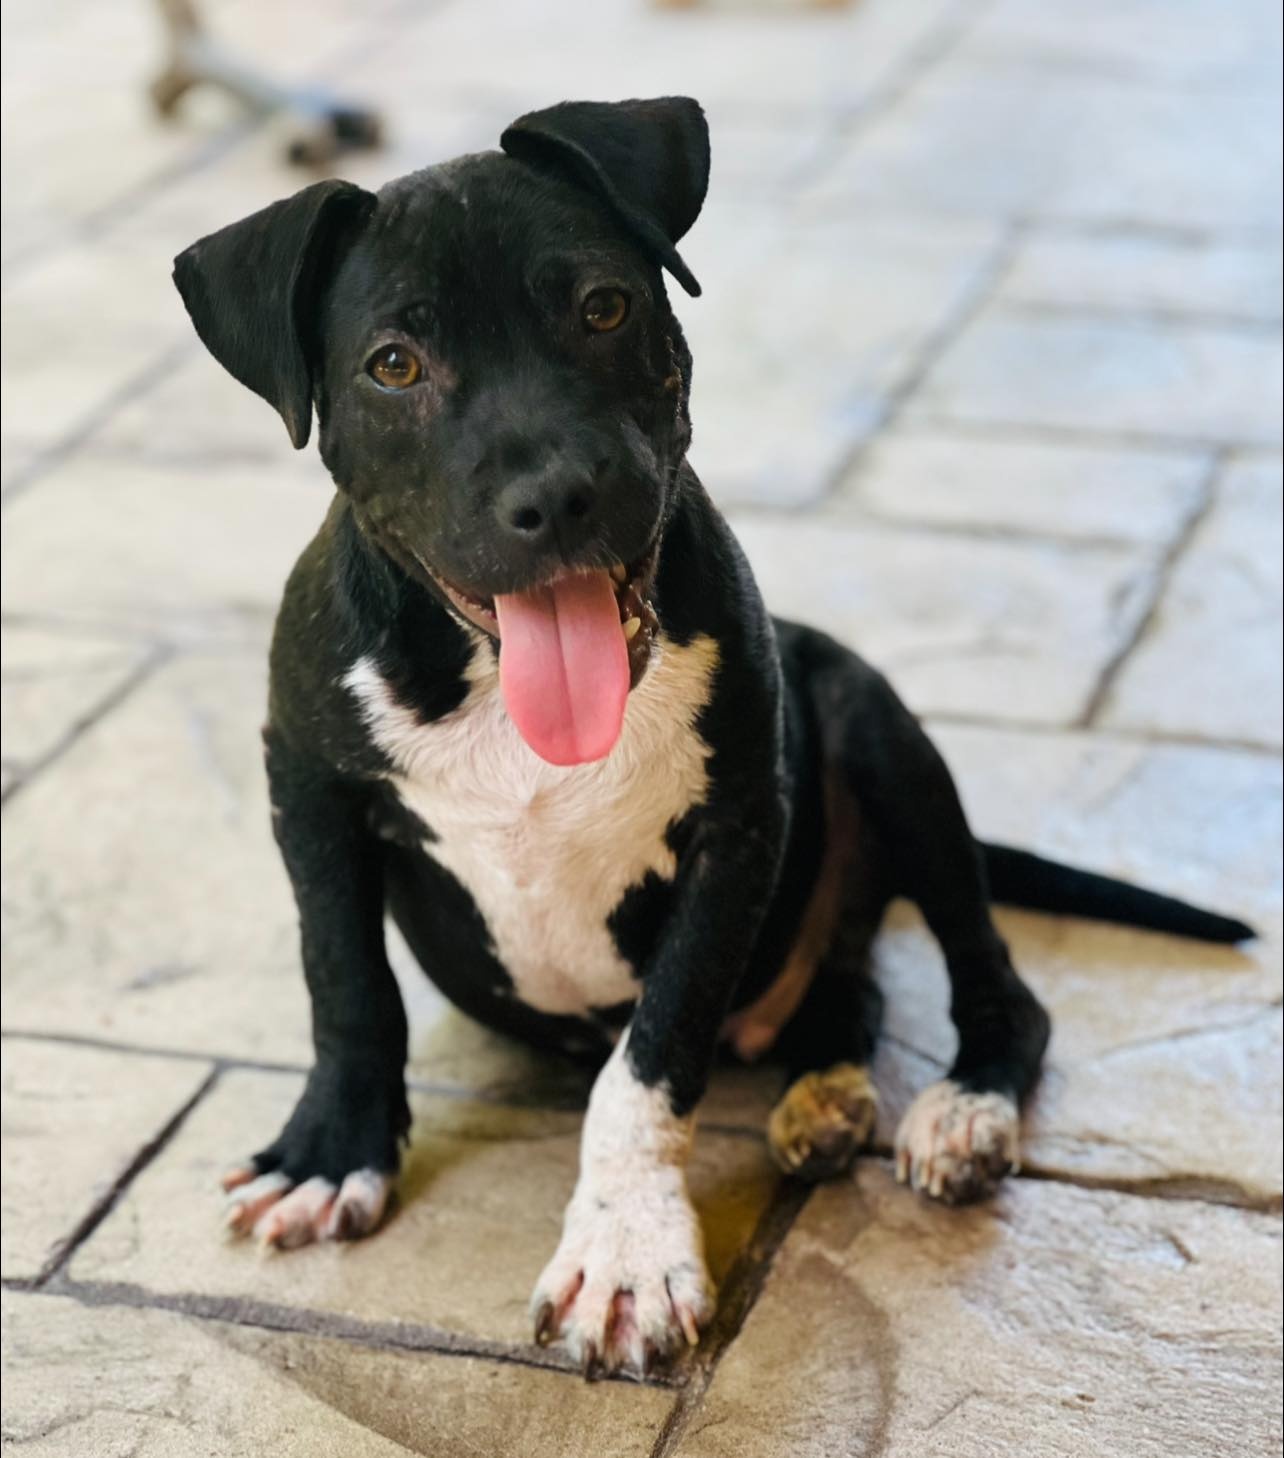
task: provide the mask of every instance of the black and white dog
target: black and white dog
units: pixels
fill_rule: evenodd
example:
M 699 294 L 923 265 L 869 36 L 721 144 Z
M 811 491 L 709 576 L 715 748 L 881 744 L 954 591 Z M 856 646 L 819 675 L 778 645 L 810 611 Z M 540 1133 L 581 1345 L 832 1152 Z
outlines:
M 709 168 L 708 128 L 695 101 L 562 104 L 515 121 L 497 151 L 460 158 L 392 182 L 376 195 L 340 181 L 321 182 L 195 244 L 177 259 L 175 279 L 200 336 L 219 362 L 281 412 L 296 448 L 307 443 L 315 404 L 322 456 L 338 488 L 326 520 L 291 575 L 276 627 L 266 748 L 276 834 L 297 896 L 317 1058 L 298 1107 L 277 1140 L 228 1177 L 231 1227 L 281 1246 L 368 1233 L 379 1223 L 407 1129 L 405 1012 L 383 946 L 386 909 L 433 980 L 465 1012 L 521 1040 L 603 1059 L 584 1123 L 580 1173 L 559 1246 L 537 1283 L 532 1306 L 538 1340 L 560 1338 L 586 1367 L 640 1369 L 696 1337 L 713 1310 L 699 1227 L 684 1185 L 694 1115 L 721 1040 L 747 1059 L 775 1050 L 793 1080 L 769 1122 L 769 1144 L 785 1170 L 811 1180 L 843 1171 L 872 1131 L 875 1095 L 867 1074 L 881 1011 L 866 952 L 890 897 L 912 897 L 945 951 L 959 1051 L 949 1077 L 918 1096 L 896 1135 L 897 1172 L 925 1194 L 954 1202 L 983 1193 L 1017 1162 L 1019 1104 L 1035 1082 L 1050 1026 L 991 922 L 991 898 L 1231 941 L 1251 935 L 1247 926 L 1138 889 L 974 840 L 944 763 L 884 679 L 828 636 L 769 616 L 734 538 L 687 463 L 691 359 L 664 290 L 663 269 L 694 295 L 699 288 L 675 248 L 702 208 Z

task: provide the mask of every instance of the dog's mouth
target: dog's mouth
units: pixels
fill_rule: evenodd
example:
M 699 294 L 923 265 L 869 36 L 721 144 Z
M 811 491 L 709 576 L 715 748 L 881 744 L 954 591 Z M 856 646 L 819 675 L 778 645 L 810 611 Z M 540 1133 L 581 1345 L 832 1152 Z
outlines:
M 500 686 L 508 713 L 528 745 L 545 760 L 558 765 L 581 764 L 606 757 L 619 739 L 629 691 L 644 674 L 659 625 L 649 598 L 657 555 L 654 546 L 637 562 L 594 571 L 568 571 L 532 589 L 485 598 L 466 591 L 427 567 L 436 584 L 463 618 L 500 641 Z

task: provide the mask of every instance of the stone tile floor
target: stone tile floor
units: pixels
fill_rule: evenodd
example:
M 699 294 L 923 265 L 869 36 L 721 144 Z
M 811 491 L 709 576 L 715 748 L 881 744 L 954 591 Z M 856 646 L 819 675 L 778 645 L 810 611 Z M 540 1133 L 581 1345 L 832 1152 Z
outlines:
M 723 1298 L 714 1330 L 686 1366 L 661 1381 L 588 1385 L 528 1341 L 525 1296 L 554 1242 L 573 1171 L 581 1076 L 514 1049 L 449 1013 L 399 952 L 413 1023 L 414 1136 L 396 1215 L 375 1241 L 269 1259 L 220 1241 L 215 1176 L 287 1111 L 307 1060 L 307 1021 L 287 888 L 270 843 L 258 751 L 266 635 L 284 574 L 322 512 L 327 486 L 314 457 L 294 458 L 274 416 L 203 357 L 167 280 L 176 249 L 304 181 L 280 165 L 281 132 L 199 98 L 180 127 L 154 125 L 141 100 L 158 42 L 143 0 L 16 1 L 4 15 L 4 917 L 3 1444 L 29 1454 L 714 1455 L 1269 1454 L 1280 1444 L 1281 969 L 1280 11 L 1270 0 L 859 0 L 848 7 L 651 7 L 639 0 L 376 0 L 210 0 L 218 29 L 293 78 L 334 82 L 388 109 L 390 147 L 343 169 L 365 182 L 493 141 L 508 118 L 562 96 L 693 92 L 709 109 L 716 157 L 710 205 L 684 249 L 707 294 L 681 306 L 697 357 L 695 462 L 736 521 L 772 604 L 836 630 L 877 660 L 936 729 L 980 831 L 1125 874 L 1250 917 L 1264 936 L 1242 951 L 1009 912 L 1002 924 L 1058 1023 L 1047 1076 L 1029 1113 L 1025 1169 L 989 1206 L 933 1209 L 891 1182 L 885 1152 L 897 1111 L 951 1056 L 940 962 L 914 913 L 897 907 L 878 949 L 890 1020 L 877 1071 L 885 1105 L 878 1147 L 852 1180 L 809 1195 L 777 1181 L 760 1142 L 775 1075 L 726 1069 L 706 1103 L 693 1180 Z

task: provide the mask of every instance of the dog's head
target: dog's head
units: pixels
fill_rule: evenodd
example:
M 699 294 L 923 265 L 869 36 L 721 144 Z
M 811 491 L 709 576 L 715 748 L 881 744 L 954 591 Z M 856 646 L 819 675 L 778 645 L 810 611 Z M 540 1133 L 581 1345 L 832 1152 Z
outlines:
M 663 269 L 694 294 L 700 290 L 674 247 L 701 210 L 708 178 L 708 133 L 700 107 L 686 97 L 619 103 L 567 103 L 520 118 L 502 134 L 500 152 L 468 156 L 401 178 L 374 194 L 342 181 L 320 182 L 195 244 L 176 259 L 175 280 L 201 338 L 221 364 L 280 411 L 296 448 L 307 444 L 315 403 L 323 458 L 366 535 L 461 616 L 499 639 L 501 677 L 510 713 L 533 748 L 554 762 L 578 762 L 608 753 L 619 731 L 628 689 L 643 672 L 656 624 L 646 597 L 689 438 L 690 358 L 664 289 Z

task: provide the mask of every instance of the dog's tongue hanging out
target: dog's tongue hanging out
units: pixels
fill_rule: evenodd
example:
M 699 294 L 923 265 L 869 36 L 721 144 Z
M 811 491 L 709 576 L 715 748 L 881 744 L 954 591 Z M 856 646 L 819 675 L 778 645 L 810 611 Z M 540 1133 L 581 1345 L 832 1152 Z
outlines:
M 500 630 L 500 683 L 507 710 L 526 743 L 542 758 L 556 765 L 573 765 L 601 759 L 612 750 L 620 734 L 630 686 L 630 667 L 615 591 L 607 572 L 569 576 L 533 591 L 496 596 L 495 608 Z

